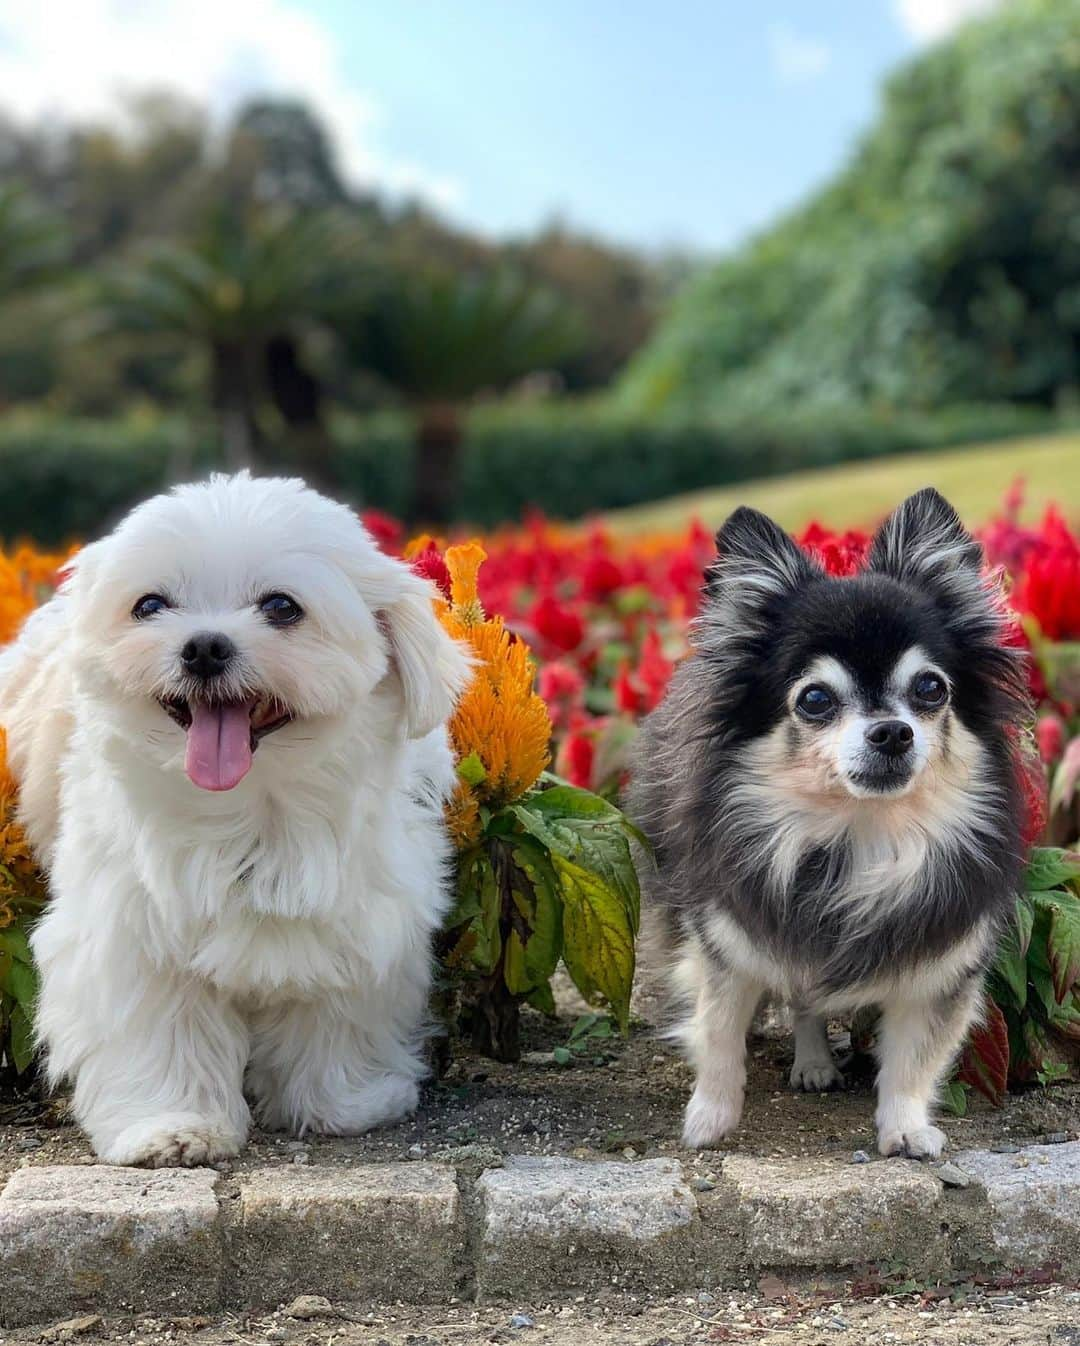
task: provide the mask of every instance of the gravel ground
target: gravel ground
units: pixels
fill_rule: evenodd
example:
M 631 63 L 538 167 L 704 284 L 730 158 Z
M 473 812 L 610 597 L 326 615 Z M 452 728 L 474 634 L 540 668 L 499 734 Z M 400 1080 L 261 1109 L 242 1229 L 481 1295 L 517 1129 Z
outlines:
M 917 1293 L 860 1297 L 848 1283 L 787 1285 L 766 1277 L 757 1286 L 736 1294 L 686 1296 L 673 1299 L 630 1299 L 476 1308 L 458 1303 L 421 1309 L 402 1306 L 342 1310 L 300 1302 L 274 1314 L 253 1317 L 102 1319 L 94 1315 L 44 1327 L 0 1333 L 0 1343 L 10 1346 L 78 1341 L 80 1346 L 124 1342 L 131 1346 L 394 1346 L 478 1346 L 482 1343 L 519 1343 L 524 1346 L 677 1346 L 731 1342 L 768 1342 L 770 1346 L 834 1346 L 838 1343 L 960 1346 L 1003 1346 L 1007 1343 L 1037 1343 L 1041 1346 L 1080 1346 L 1080 1291 L 1059 1284 L 1003 1290 L 956 1289 L 954 1301 Z
M 553 1022 L 526 1008 L 522 1020 L 523 1061 L 513 1065 L 496 1064 L 458 1044 L 452 1065 L 442 1079 L 429 1083 L 416 1116 L 364 1136 L 339 1139 L 313 1137 L 301 1142 L 255 1130 L 241 1159 L 225 1167 L 231 1172 L 278 1162 L 346 1163 L 433 1157 L 441 1149 L 476 1143 L 509 1153 L 603 1157 L 674 1156 L 708 1168 L 709 1156 L 684 1151 L 679 1143 L 682 1112 L 692 1087 L 692 1072 L 657 1031 L 664 999 L 648 968 L 640 969 L 630 1036 L 596 1040 L 567 1066 L 557 1065 L 551 1051 L 566 1043 L 577 1017 L 586 1008 L 565 976 L 555 979 L 559 1019 Z M 747 1102 L 741 1129 L 723 1150 L 766 1158 L 873 1150 L 873 1062 L 865 1057 L 850 1064 L 846 1090 L 821 1095 L 793 1093 L 787 1085 L 793 1046 L 783 1014 L 766 1010 L 749 1042 Z M 972 1093 L 967 1117 L 941 1119 L 954 1150 L 1080 1138 L 1080 1083 L 1016 1093 L 1000 1111 Z M 94 1162 L 89 1145 L 67 1116 L 66 1101 L 22 1096 L 0 1083 L 0 1180 L 21 1164 Z M 840 1023 L 833 1025 L 833 1050 L 842 1061 L 849 1054 L 850 1038 Z
M 628 1040 L 606 1039 L 565 1068 L 554 1064 L 550 1051 L 567 1040 L 573 1016 L 552 1024 L 527 1011 L 524 1038 L 526 1060 L 508 1067 L 462 1052 L 442 1080 L 429 1084 L 416 1117 L 358 1138 L 296 1140 L 256 1131 L 235 1170 L 277 1162 L 337 1163 L 429 1157 L 446 1147 L 478 1142 L 505 1153 L 567 1154 L 579 1157 L 687 1156 L 678 1143 L 681 1114 L 691 1086 L 691 1072 L 642 1019 L 636 1023 Z M 791 1156 L 874 1149 L 872 1079 L 864 1070 L 843 1093 L 808 1095 L 790 1093 L 785 1081 L 791 1058 L 790 1039 L 774 1032 L 752 1038 L 745 1124 L 725 1149 L 760 1156 Z M 1065 1085 L 1014 1096 L 1001 1112 L 973 1097 L 968 1117 L 942 1122 L 955 1150 L 1018 1143 L 1040 1138 L 1075 1139 L 1080 1127 L 1080 1085 Z M 0 1179 L 21 1163 L 91 1163 L 92 1155 L 83 1135 L 68 1121 L 63 1099 L 47 1104 L 14 1095 L 0 1093 Z

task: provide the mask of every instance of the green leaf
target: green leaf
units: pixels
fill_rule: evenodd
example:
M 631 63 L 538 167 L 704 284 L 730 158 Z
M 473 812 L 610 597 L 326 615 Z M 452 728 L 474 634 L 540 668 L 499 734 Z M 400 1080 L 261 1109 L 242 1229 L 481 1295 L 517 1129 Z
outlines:
M 475 787 L 483 783 L 487 777 L 486 769 L 478 754 L 474 751 L 458 762 L 456 770 L 459 777 L 469 786 Z
M 998 947 L 993 969 L 1011 994 L 1017 1009 L 1021 1010 L 1026 1006 L 1028 985 L 1028 970 L 1026 954 L 1029 945 L 1034 916 L 1030 903 L 1021 898 L 1017 904 L 1015 920 L 1010 923 L 1004 932 Z
M 15 961 L 12 965 L 5 980 L 5 989 L 19 1005 L 25 1008 L 28 1013 L 32 1011 L 37 991 L 37 980 L 34 970 L 25 964 Z
M 1029 978 L 1047 1015 L 1052 1014 L 1058 1003 L 1052 976 L 1048 967 L 1043 966 L 1039 961 L 1032 959 L 1029 963 Z
M 480 971 L 491 972 L 498 962 L 502 947 L 500 927 L 501 904 L 497 881 L 487 851 L 478 847 L 465 854 L 459 863 L 458 885 L 455 906 L 447 921 L 447 929 L 454 929 L 464 925 L 476 941 L 469 955 L 471 963 Z
M 531 796 L 512 810 L 523 828 L 553 854 L 597 874 L 620 897 L 636 934 L 639 921 L 640 893 L 636 871 L 627 838 L 637 833 L 614 806 L 594 794 L 571 787 L 556 787 Z
M 512 994 L 525 996 L 534 987 L 526 968 L 525 946 L 516 930 L 511 930 L 505 939 L 503 969 L 504 978 L 507 988 Z
M 1067 1078 L 1070 1072 L 1068 1065 L 1062 1062 L 1052 1062 L 1044 1059 L 1041 1067 L 1036 1072 L 1036 1078 L 1041 1085 L 1046 1086 L 1060 1081 Z
M 956 1117 L 964 1117 L 967 1112 L 967 1096 L 968 1086 L 956 1079 L 948 1081 L 944 1088 L 941 1099 L 942 1105 L 949 1114 Z
M 459 855 L 457 879 L 454 904 L 444 923 L 446 929 L 452 930 L 472 920 L 481 911 L 482 880 L 480 870 L 484 857 L 483 847 L 476 847 Z
M 0 932 L 0 948 L 8 952 L 13 959 L 28 966 L 33 966 L 33 959 L 27 934 L 20 924 L 15 924 Z
M 539 792 L 528 801 L 538 812 L 547 817 L 564 819 L 575 818 L 585 821 L 609 822 L 621 828 L 647 848 L 649 843 L 642 832 L 616 807 L 592 792 L 569 785 L 563 785 Z
M 1024 896 L 1018 899 L 1014 915 L 1018 938 L 1019 949 L 1022 956 L 1026 957 L 1031 943 L 1035 915 L 1032 901 Z
M 1073 1041 L 1080 1041 L 1080 1009 L 1077 1004 L 1076 996 L 1074 995 L 1062 1004 L 1055 1006 L 1049 1017 L 1050 1023 L 1054 1030 Z
M 34 1055 L 33 1031 L 30 1016 L 21 1004 L 15 1007 L 10 1017 L 10 1045 L 11 1057 L 17 1072 L 21 1074 L 30 1066 Z
M 1037 893 L 1045 892 L 1080 878 L 1080 853 L 1049 847 L 1037 847 L 1032 850 L 1025 877 L 1026 891 Z
M 557 1064 L 565 1066 L 572 1063 L 572 1054 L 565 1046 L 560 1046 L 553 1049 L 553 1057 Z
M 569 1040 L 571 1044 L 575 1043 L 590 1034 L 595 1027 L 601 1020 L 601 1015 L 594 1013 L 588 1013 L 578 1017 L 571 1031 Z
M 1049 956 L 1049 943 L 1056 898 L 1064 895 L 1063 890 L 1056 890 L 1053 894 L 1039 893 L 1034 895 L 1034 921 L 1032 939 L 1028 950 L 1027 963 L 1029 980 L 1047 1014 L 1051 1014 L 1058 1002 Z
M 528 989 L 547 982 L 555 970 L 562 952 L 563 940 L 562 907 L 558 877 L 544 848 L 529 837 L 520 837 L 515 839 L 512 853 L 513 864 L 531 888 L 532 908 L 530 919 L 531 931 L 524 948 L 524 967 L 529 983 Z
M 1070 894 L 1065 893 L 1052 905 L 1047 948 L 1048 957 L 1057 1003 L 1063 1003 L 1080 975 L 1080 901 Z
M 584 868 L 556 853 L 552 860 L 559 877 L 564 906 L 564 961 L 577 988 L 588 1001 L 601 994 L 610 1005 L 623 1032 L 628 1028 L 630 995 L 635 963 L 633 926 L 621 894 L 608 885 L 596 872 Z
M 545 982 L 533 988 L 527 997 L 527 1002 L 532 1008 L 549 1017 L 556 1017 L 556 1007 L 552 990 L 549 983 Z

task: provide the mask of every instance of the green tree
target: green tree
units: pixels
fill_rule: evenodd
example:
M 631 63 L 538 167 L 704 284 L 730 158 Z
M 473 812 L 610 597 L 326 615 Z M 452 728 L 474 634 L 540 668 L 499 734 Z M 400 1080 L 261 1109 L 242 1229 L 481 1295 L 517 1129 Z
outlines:
M 40 283 L 56 275 L 66 259 L 67 249 L 66 237 L 60 220 L 31 197 L 21 186 L 14 184 L 0 185 L 0 301 Z
M 362 240 L 350 225 L 335 214 L 272 214 L 217 208 L 189 244 L 155 244 L 120 264 L 102 286 L 99 308 L 101 323 L 107 329 L 168 335 L 205 356 L 211 405 L 220 420 L 227 461 L 234 468 L 257 462 L 265 440 L 259 411 L 272 401 L 298 438 L 297 447 L 308 477 L 327 486 L 334 476 L 317 380 L 304 369 L 298 347 L 306 324 L 331 321 L 341 308 L 352 304 L 362 282 Z
M 1048 404 L 1075 391 L 1080 355 L 1080 176 L 1080 0 L 1014 0 L 901 68 L 886 85 L 881 114 L 845 172 L 803 207 L 691 283 L 628 370 L 620 392 L 628 409 L 707 413 L 712 407 L 758 414 L 780 403 L 930 408 L 952 402 L 1009 400 Z
M 227 174 L 236 182 L 244 181 L 248 198 L 261 203 L 300 209 L 321 209 L 344 204 L 349 196 L 337 168 L 333 147 L 325 129 L 311 110 L 301 101 L 262 99 L 250 102 L 239 110 L 230 135 Z
M 480 393 L 500 390 L 528 374 L 549 368 L 580 342 L 580 323 L 564 300 L 506 270 L 465 274 L 430 269 L 404 275 L 390 275 L 359 322 L 354 348 L 364 363 L 388 381 L 414 413 L 416 426 L 415 515 L 426 521 L 443 522 L 451 516 L 456 490 L 465 405 Z
M 555 221 L 532 238 L 504 245 L 507 261 L 529 279 L 554 291 L 578 307 L 583 319 L 583 339 L 555 362 L 569 390 L 581 390 L 606 385 L 643 341 L 652 327 L 664 290 L 659 267 L 632 252 L 580 234 Z

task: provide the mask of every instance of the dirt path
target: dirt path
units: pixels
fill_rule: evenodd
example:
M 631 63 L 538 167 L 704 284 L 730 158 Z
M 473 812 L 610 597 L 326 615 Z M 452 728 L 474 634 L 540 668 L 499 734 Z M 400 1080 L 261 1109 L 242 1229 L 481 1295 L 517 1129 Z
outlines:
M 461 1051 L 447 1075 L 427 1087 L 419 1113 L 404 1123 L 356 1139 L 313 1139 L 301 1145 L 286 1137 L 256 1132 L 235 1170 L 270 1162 L 334 1163 L 428 1157 L 442 1149 L 476 1142 L 506 1153 L 569 1154 L 584 1158 L 677 1155 L 708 1167 L 708 1155 L 688 1156 L 678 1144 L 681 1115 L 692 1084 L 689 1069 L 656 1033 L 657 1003 L 646 977 L 637 1001 L 637 1016 L 629 1039 L 609 1038 L 591 1044 L 567 1066 L 556 1065 L 550 1052 L 567 1041 L 578 1008 L 563 988 L 564 1013 L 556 1024 L 526 1010 L 523 1036 L 525 1060 L 509 1067 Z M 794 1094 L 786 1086 L 792 1045 L 782 1026 L 773 1025 L 750 1040 L 750 1074 L 743 1127 L 724 1149 L 763 1157 L 873 1150 L 872 1072 L 865 1061 L 845 1092 L 823 1095 Z M 1080 1132 L 1080 1085 L 1067 1085 L 1015 1095 L 1000 1112 L 973 1095 L 968 1117 L 942 1121 L 954 1149 L 1023 1143 L 1038 1138 L 1075 1139 Z M 20 1164 L 92 1162 L 91 1151 L 78 1130 L 65 1122 L 64 1104 L 46 1106 L 0 1093 L 0 1179 Z M 844 1050 L 843 1036 L 838 1027 L 837 1050 Z
M 375 1346 L 479 1346 L 483 1343 L 517 1343 L 527 1346 L 677 1346 L 731 1342 L 762 1342 L 772 1346 L 834 1346 L 843 1340 L 865 1346 L 886 1342 L 894 1346 L 1004 1346 L 1019 1343 L 1047 1346 L 1080 1346 L 1080 1292 L 1067 1286 L 1048 1286 L 987 1294 L 969 1292 L 966 1302 L 934 1301 L 913 1295 L 851 1300 L 848 1287 L 784 1287 L 763 1282 L 770 1298 L 758 1291 L 663 1300 L 612 1300 L 607 1302 L 475 1308 L 459 1304 L 414 1308 L 399 1306 L 295 1319 L 287 1311 L 258 1317 L 76 1320 L 69 1324 L 15 1331 L 0 1339 L 10 1346 L 78 1340 L 81 1346 L 123 1341 L 130 1346 Z

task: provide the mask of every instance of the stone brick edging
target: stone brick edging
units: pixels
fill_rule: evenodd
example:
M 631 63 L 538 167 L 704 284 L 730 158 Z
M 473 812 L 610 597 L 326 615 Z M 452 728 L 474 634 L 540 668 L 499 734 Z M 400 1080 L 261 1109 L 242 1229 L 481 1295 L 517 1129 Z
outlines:
M 451 1297 L 533 1298 L 604 1287 L 654 1292 L 702 1288 L 762 1270 L 844 1270 L 881 1262 L 907 1267 L 915 1277 L 996 1265 L 1019 1269 L 1057 1265 L 1065 1276 L 1080 1274 L 1080 1142 L 1001 1153 L 961 1152 L 945 1170 L 900 1160 L 858 1164 L 843 1156 L 809 1160 L 759 1160 L 736 1155 L 718 1156 L 716 1182 L 689 1181 L 677 1160 L 595 1161 L 517 1156 L 478 1171 L 475 1161 L 271 1167 L 226 1178 L 211 1170 L 153 1172 L 104 1166 L 24 1167 L 13 1174 L 0 1197 L 0 1324 L 10 1327 L 85 1312 L 201 1313 L 219 1309 L 266 1309 L 302 1294 L 323 1295 L 334 1302 L 396 1300 L 423 1303 Z

